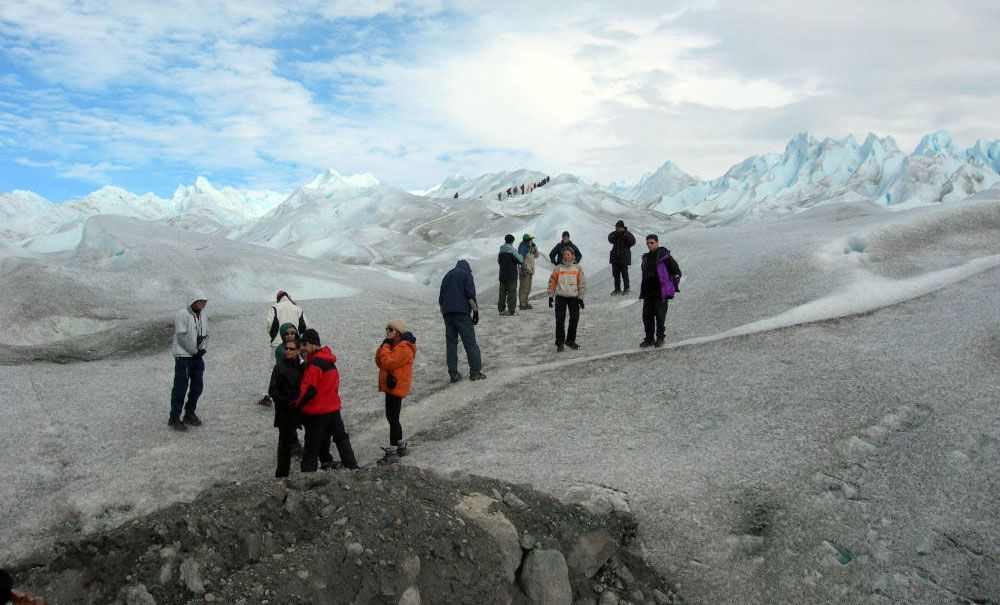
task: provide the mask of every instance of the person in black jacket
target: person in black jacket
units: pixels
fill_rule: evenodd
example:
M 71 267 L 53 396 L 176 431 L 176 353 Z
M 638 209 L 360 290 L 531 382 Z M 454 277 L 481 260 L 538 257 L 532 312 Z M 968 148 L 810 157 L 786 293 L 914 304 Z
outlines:
M 614 282 L 614 289 L 611 296 L 626 295 L 630 293 L 628 268 L 631 263 L 631 249 L 636 243 L 635 237 L 626 227 L 623 221 L 619 220 L 616 224 L 615 230 L 608 234 L 608 242 L 612 244 L 609 256 Z M 621 285 L 625 285 L 622 291 Z
M 279 429 L 276 478 L 283 478 L 289 475 L 291 457 L 294 445 L 298 443 L 297 428 L 300 422 L 298 413 L 288 405 L 298 399 L 302 376 L 305 368 L 305 363 L 300 354 L 300 346 L 297 340 L 289 340 L 284 343 L 284 357 L 276 363 L 272 371 L 269 386 L 269 394 L 274 402 L 274 426 Z
M 643 301 L 642 316 L 645 336 L 639 347 L 654 346 L 658 348 L 663 347 L 665 336 L 665 320 L 669 299 L 673 298 L 678 289 L 681 273 L 679 266 L 666 247 L 660 247 L 657 234 L 650 234 L 646 236 L 647 253 L 642 255 L 641 265 L 642 279 L 640 297 Z
M 573 250 L 575 258 L 575 263 L 579 264 L 582 258 L 582 254 L 577 246 L 570 241 L 570 233 L 567 231 L 563 231 L 561 241 L 556 244 L 550 252 L 549 255 L 550 262 L 554 265 L 558 265 L 562 263 L 562 253 L 563 249 L 568 247 Z
M 513 234 L 506 234 L 505 243 L 501 246 L 497 258 L 499 266 L 499 279 L 498 308 L 501 316 L 515 316 L 515 303 L 517 292 L 517 283 L 519 271 L 519 265 L 524 265 L 524 260 L 520 253 L 513 247 L 514 238 Z

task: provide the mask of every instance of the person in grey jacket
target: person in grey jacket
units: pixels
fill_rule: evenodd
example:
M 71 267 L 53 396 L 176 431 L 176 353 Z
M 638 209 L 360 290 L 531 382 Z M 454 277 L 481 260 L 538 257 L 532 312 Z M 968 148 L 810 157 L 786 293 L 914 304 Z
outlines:
M 207 319 L 204 310 L 208 300 L 201 292 L 191 294 L 189 305 L 175 314 L 175 327 L 172 350 L 175 359 L 173 387 L 171 394 L 171 406 L 168 425 L 176 431 L 186 431 L 188 425 L 199 426 L 203 423 L 196 414 L 197 402 L 203 390 L 203 377 L 205 366 L 203 358 L 206 352 L 208 338 Z M 182 410 L 184 415 L 182 420 L 181 415 Z

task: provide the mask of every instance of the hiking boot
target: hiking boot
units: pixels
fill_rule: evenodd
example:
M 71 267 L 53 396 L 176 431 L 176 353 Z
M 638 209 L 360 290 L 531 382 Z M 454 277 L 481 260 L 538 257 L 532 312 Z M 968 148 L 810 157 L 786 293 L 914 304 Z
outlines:
M 267 408 L 271 408 L 273 404 L 272 398 L 268 394 L 260 399 L 257 403 L 261 406 Z
M 455 371 L 457 372 L 449 372 L 450 381 L 451 383 L 455 383 L 461 380 L 462 376 L 459 372 Z
M 615 290 L 610 293 L 611 296 L 618 296 L 622 295 L 622 294 L 621 290 Z
M 397 457 L 403 457 L 408 455 L 408 445 L 406 441 L 400 441 L 395 445 Z
M 654 344 L 655 348 L 662 348 L 664 345 L 664 338 L 657 338 Z
M 171 428 L 176 431 L 183 432 L 188 430 L 188 427 L 184 423 L 179 420 L 169 420 L 167 425 Z
M 630 290 L 627 288 L 625 288 L 622 293 L 623 296 L 626 296 L 630 294 Z
M 648 339 L 644 339 L 640 344 L 640 348 L 646 348 L 652 346 L 654 343 L 654 341 Z
M 183 417 L 183 423 L 193 426 L 200 426 L 203 424 L 199 417 L 193 412 L 187 412 Z
M 578 350 L 580 347 L 577 343 L 573 342 L 568 342 L 564 344 L 574 350 Z
M 533 309 L 533 306 L 529 304 L 525 306 L 524 309 L 528 310 Z
M 469 378 L 472 381 L 485 379 L 487 375 L 483 374 L 480 370 L 480 372 L 471 372 Z
M 389 447 L 382 447 L 384 454 L 382 458 L 375 463 L 379 466 L 383 466 L 398 463 L 400 458 L 397 452 L 397 448 L 391 446 Z
M 329 461 L 321 462 L 320 466 L 321 470 L 334 470 L 342 467 L 343 466 L 341 462 L 333 460 Z
M 562 344 L 557 344 L 556 346 L 557 348 L 557 352 L 563 352 L 564 350 L 564 345 Z

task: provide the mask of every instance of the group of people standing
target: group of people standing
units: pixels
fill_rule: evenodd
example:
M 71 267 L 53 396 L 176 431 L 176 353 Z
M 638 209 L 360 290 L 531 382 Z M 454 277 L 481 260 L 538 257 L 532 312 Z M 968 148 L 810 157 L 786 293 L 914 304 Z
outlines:
M 359 468 L 341 414 L 340 377 L 333 351 L 322 343 L 318 332 L 308 326 L 305 314 L 286 291 L 278 291 L 266 319 L 274 365 L 262 404 L 275 407 L 274 425 L 279 431 L 275 477 L 288 477 L 292 458 L 299 450 L 303 473 L 336 466 L 330 447 L 335 444 L 343 467 Z M 195 412 L 203 387 L 204 362 L 209 336 L 205 307 L 208 299 L 200 293 L 192 295 L 190 304 L 176 314 L 173 347 L 175 362 L 168 426 L 180 432 L 203 423 Z M 475 329 L 480 317 L 474 278 L 469 263 L 463 259 L 445 274 L 440 285 L 438 303 L 445 327 L 447 371 L 452 384 L 464 378 L 458 368 L 458 340 L 462 341 L 469 367 L 469 381 L 485 380 Z M 402 402 L 411 388 L 417 340 L 400 318 L 387 321 L 384 338 L 373 357 L 378 371 L 378 390 L 385 394 L 385 413 L 389 428 L 389 447 L 384 450 L 400 458 L 408 453 L 400 420 Z M 584 310 L 587 287 L 580 249 L 572 242 L 569 231 L 564 231 L 560 240 L 548 253 L 554 267 L 547 283 L 548 304 L 555 311 L 555 343 L 558 352 L 580 348 L 577 339 L 580 311 Z M 645 236 L 647 251 L 641 257 L 641 291 L 644 337 L 639 347 L 663 347 L 665 338 L 665 319 L 669 301 L 678 291 L 682 272 L 669 250 L 661 246 L 656 233 Z M 506 235 L 497 256 L 500 286 L 497 306 L 501 316 L 515 316 L 515 296 L 520 310 L 532 310 L 529 297 L 539 252 L 531 234 L 526 232 L 515 250 L 513 234 Z M 608 237 L 614 285 L 611 296 L 629 295 L 629 268 L 636 239 L 620 219 Z M 298 428 L 304 428 L 303 444 L 298 439 Z
M 564 231 L 561 238 L 549 252 L 549 260 L 555 266 L 550 276 L 547 291 L 550 308 L 554 308 L 556 321 L 555 340 L 557 351 L 562 352 L 566 348 L 579 349 L 576 339 L 580 310 L 585 308 L 586 281 L 581 265 L 582 253 L 572 241 L 569 231 Z M 646 236 L 647 251 L 641 258 L 642 283 L 640 293 L 643 305 L 644 338 L 639 347 L 663 347 L 665 335 L 665 318 L 669 302 L 678 290 L 681 271 L 668 249 L 660 246 L 657 234 L 650 234 Z M 498 307 L 501 316 L 514 316 L 514 291 L 518 293 L 519 301 L 518 310 L 532 310 L 529 299 L 538 251 L 532 235 L 525 232 L 518 250 L 513 249 L 514 235 L 508 234 L 498 253 L 499 283 Z M 608 241 L 612 246 L 609 256 L 614 282 L 613 296 L 630 295 L 629 268 L 631 264 L 631 249 L 636 243 L 636 238 L 620 219 L 608 236 Z M 567 314 L 570 323 L 566 327 Z
M 274 359 L 266 396 L 258 402 L 274 409 L 274 425 L 278 430 L 276 478 L 289 476 L 291 460 L 297 449 L 301 456 L 300 468 L 303 473 L 339 466 L 355 470 L 359 466 L 341 415 L 340 378 L 336 357 L 329 346 L 324 346 L 316 329 L 308 328 L 304 312 L 285 291 L 279 291 L 267 317 L 271 345 L 269 353 Z M 203 387 L 204 359 L 208 341 L 207 320 L 204 310 L 208 300 L 200 294 L 187 306 L 176 314 L 174 340 L 175 374 L 168 425 L 179 432 L 203 423 L 195 413 Z M 378 390 L 384 393 L 386 417 L 389 424 L 389 443 L 396 456 L 405 456 L 408 452 L 400 421 L 402 400 L 408 395 L 412 382 L 417 340 L 400 318 L 387 322 L 384 341 L 376 348 L 374 359 L 378 372 Z M 331 452 L 331 444 L 336 444 L 340 462 L 335 461 Z M 304 428 L 303 444 L 298 439 L 298 428 Z

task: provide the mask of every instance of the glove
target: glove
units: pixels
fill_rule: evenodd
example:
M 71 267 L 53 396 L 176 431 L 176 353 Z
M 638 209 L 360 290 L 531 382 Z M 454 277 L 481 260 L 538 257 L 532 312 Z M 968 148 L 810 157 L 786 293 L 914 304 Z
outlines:
M 477 325 L 479 321 L 479 314 L 478 310 L 474 310 L 472 314 L 472 323 L 473 325 Z
M 192 357 L 192 359 L 200 359 L 205 356 L 206 351 L 205 349 L 199 349 Z
M 579 307 L 581 310 L 585 308 L 584 300 L 582 299 L 580 299 L 579 303 Z
M 548 304 L 549 308 L 553 308 L 554 306 L 554 301 L 553 297 L 549 297 L 548 300 Z

